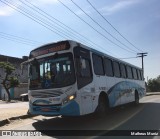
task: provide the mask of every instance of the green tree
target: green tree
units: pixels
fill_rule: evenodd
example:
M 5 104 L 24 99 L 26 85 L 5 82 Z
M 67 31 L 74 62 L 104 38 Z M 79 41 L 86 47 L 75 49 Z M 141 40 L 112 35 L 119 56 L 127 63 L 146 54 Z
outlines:
M 6 91 L 8 96 L 8 100 L 6 101 L 10 102 L 11 100 L 9 89 L 13 87 L 17 87 L 19 84 L 18 78 L 14 75 L 12 74 L 15 69 L 13 65 L 11 63 L 7 62 L 0 62 L 0 68 L 2 68 L 4 70 L 5 74 L 2 78 L 2 75 L 0 75 L 2 80 L 2 83 L 1 83 Z
M 149 79 L 148 83 L 147 84 L 147 90 L 150 92 L 160 92 L 160 74 L 158 77 L 153 79 Z

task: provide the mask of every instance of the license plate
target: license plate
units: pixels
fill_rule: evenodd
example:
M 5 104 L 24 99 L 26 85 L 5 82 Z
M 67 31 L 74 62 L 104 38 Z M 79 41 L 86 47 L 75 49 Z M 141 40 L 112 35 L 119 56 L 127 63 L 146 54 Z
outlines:
M 42 111 L 47 112 L 52 110 L 49 108 L 41 108 Z

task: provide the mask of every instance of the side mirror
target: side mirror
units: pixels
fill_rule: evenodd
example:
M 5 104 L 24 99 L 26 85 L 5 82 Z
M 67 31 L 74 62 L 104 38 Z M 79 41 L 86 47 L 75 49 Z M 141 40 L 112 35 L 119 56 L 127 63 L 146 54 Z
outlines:
M 36 68 L 36 72 L 38 72 L 39 68 L 39 63 L 36 58 L 30 63 L 33 64 Z
M 29 70 L 29 76 L 32 75 L 32 65 L 30 65 Z

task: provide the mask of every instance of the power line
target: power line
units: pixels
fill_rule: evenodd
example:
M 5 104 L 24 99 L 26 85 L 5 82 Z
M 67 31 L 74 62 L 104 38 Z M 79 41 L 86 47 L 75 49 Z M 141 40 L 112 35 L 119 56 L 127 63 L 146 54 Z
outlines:
M 23 9 L 20 8 L 16 6 L 12 3 L 9 2 L 5 0 L 5 2 L 1 0 L 0 0 L 1 2 L 7 5 L 13 9 L 19 12 L 29 18 L 36 22 L 44 27 L 48 29 L 59 36 L 63 38 L 65 38 L 61 33 L 60 35 L 59 30 L 58 32 L 54 31 L 51 27 L 52 26 L 46 23 L 42 20 L 38 19 L 37 17 L 30 14 Z
M 33 4 L 27 1 L 27 3 L 25 3 L 21 0 L 18 0 L 21 2 L 26 5 L 28 5 L 26 6 L 30 8 L 34 11 L 35 11 L 42 16 L 43 16 L 47 19 L 55 23 L 56 22 L 52 20 L 54 20 L 59 21 L 57 22 L 61 23 L 62 25 L 59 25 L 58 23 L 58 25 L 64 29 L 66 29 L 62 26 L 63 25 L 65 25 L 63 26 L 67 27 L 73 31 L 71 32 L 72 31 L 68 31 L 72 33 L 72 32 L 76 32 L 74 33 L 77 34 L 78 33 L 78 35 L 79 35 L 84 38 L 88 41 L 90 41 L 90 43 L 94 44 L 95 47 L 96 46 L 97 47 L 98 46 L 102 49 L 106 51 L 107 52 L 112 54 L 112 53 L 106 50 L 102 47 L 100 46 L 91 41 L 90 40 L 79 33 L 77 32 L 72 29 L 71 28 L 67 26 L 63 23 L 57 19 L 50 15 L 45 12 Z M 32 7 L 27 4 L 28 2 L 31 6 L 32 4 Z M 74 37 L 72 34 L 71 37 L 72 35 L 75 39 L 75 34 Z M 89 44 L 91 45 L 89 46 L 93 46 L 93 45 Z M 69 37 L 71 36 L 66 35 Z M 76 38 L 80 38 L 78 37 L 76 37 Z
M 89 0 L 86 0 L 97 13 L 110 25 L 117 33 L 131 45 L 138 50 L 142 52 L 144 51 L 141 50 L 130 42 L 130 41 L 119 32 L 108 20 L 97 10 Z
M 35 5 L 31 3 L 27 0 L 24 0 L 31 5 L 33 6 L 31 7 L 35 7 L 34 8 L 39 14 L 43 15 L 48 19 L 51 21 L 55 20 L 55 21 L 59 22 L 55 24 L 57 24 L 61 27 L 70 32 L 77 36 L 79 39 L 79 37 L 84 38 L 82 39 L 86 41 L 84 42 L 88 42 L 86 43 L 90 45 L 88 46 L 98 47 L 107 52 L 113 55 L 114 55 L 114 54 L 106 50 L 98 44 L 95 43 L 83 35 L 81 34 L 77 31 L 68 26 L 62 22 L 51 15 L 47 13 Z M 21 1 L 23 0 L 18 0 Z
M 23 2 L 22 0 L 18 0 L 21 2 L 26 6 L 37 12 L 37 13 L 42 15 L 43 16 L 47 19 L 53 22 L 62 28 L 68 31 L 69 32 L 65 32 L 67 33 L 70 32 L 71 34 L 70 35 L 79 40 L 79 37 L 83 37 L 84 38 L 83 41 L 84 42 L 88 44 L 89 43 L 84 40 L 90 41 L 92 44 L 96 45 L 95 44 L 79 33 L 71 28 L 67 26 L 63 23 L 57 19 L 45 12 L 33 4 L 28 1 L 27 1 Z M 30 7 L 27 3 L 29 3 L 31 5 Z M 89 44 L 92 46 L 94 45 Z M 56 19 L 57 22 L 55 22 Z M 26 3 L 24 2 L 28 2 Z M 77 35 L 78 33 L 78 37 Z M 59 23 L 61 24 L 58 24 Z
M 4 36 L 0 36 L 0 38 L 4 39 L 18 43 L 31 46 L 35 46 L 35 45 L 28 43 L 20 41 L 10 38 Z
M 77 36 L 77 38 L 82 37 L 83 37 L 84 40 L 84 37 L 87 41 L 87 38 L 86 38 L 82 35 L 71 28 L 60 21 L 54 17 L 50 15 L 35 5 L 26 0 L 24 3 L 22 0 L 18 0 L 20 1 L 29 7 L 33 10 L 40 14 L 44 16 L 44 17 L 52 22 L 53 22 L 57 25 L 65 30 L 66 30 L 71 33 L 72 37 L 73 35 L 73 34 Z M 26 2 L 31 5 L 32 6 L 27 5 Z M 77 35 L 78 33 L 78 37 Z
M 32 10 L 34 11 L 48 20 L 52 22 L 50 23 L 51 25 L 53 21 L 55 27 L 56 25 L 56 28 L 60 28 L 58 29 L 62 31 L 66 33 L 64 34 L 68 34 L 68 37 L 72 36 L 72 37 L 77 39 L 78 40 L 79 40 L 79 36 L 78 38 L 73 31 L 71 31 L 65 27 L 64 26 L 62 23 L 53 17 L 52 17 L 48 14 L 33 4 L 28 1 L 25 1 L 25 2 L 21 0 L 19 0 L 20 2 L 24 4 L 24 5 L 28 7 Z M 86 41 L 84 40 L 82 41 L 86 43 Z
M 25 43 L 33 45 L 38 45 L 43 43 L 41 42 L 35 41 L 30 39 L 22 38 L 24 37 L 17 36 L 10 34 L 2 32 L 0 32 L 0 37 L 4 38 L 8 38 L 9 39 L 14 40 Z
M 37 16 L 33 15 L 35 14 L 31 14 L 25 10 L 27 9 L 21 6 L 23 8 L 18 7 L 17 8 L 14 4 L 7 1 L 3 2 L 5 1 L 0 0 L 1 2 L 7 5 L 13 9 L 19 12 L 29 18 L 33 20 L 39 24 L 43 26 L 51 31 L 55 33 L 61 37 L 65 38 L 62 34 L 61 35 L 57 29 L 58 32 L 54 31 L 52 28 L 52 26 L 47 23 L 43 22 L 46 20 L 41 19 L 43 20 L 38 19 Z M 63 34 L 65 35 L 64 32 Z M 111 53 L 110 51 L 109 53 Z
M 67 5 L 65 5 L 61 0 L 58 0 L 65 7 L 82 21 L 86 24 L 100 35 L 103 36 L 105 39 L 111 43 L 121 48 L 122 49 L 131 53 L 133 53 L 133 52 L 128 50 L 128 49 L 126 49 L 117 44 L 108 38 L 106 36 L 96 29 L 91 25 L 87 22 L 84 19 L 77 15 L 74 11 L 70 9 Z M 135 54 L 135 53 L 134 54 Z
M 119 40 L 115 37 L 103 27 L 96 21 L 86 12 L 77 4 L 72 0 L 69 0 L 77 7 L 86 15 L 96 24 L 103 30 L 113 38 L 118 42 L 124 46 L 126 47 L 133 52 L 136 52 L 137 54 L 137 52 L 126 45 Z
M 129 59 L 138 58 L 136 57 L 128 57 L 124 58 L 117 58 L 120 59 Z

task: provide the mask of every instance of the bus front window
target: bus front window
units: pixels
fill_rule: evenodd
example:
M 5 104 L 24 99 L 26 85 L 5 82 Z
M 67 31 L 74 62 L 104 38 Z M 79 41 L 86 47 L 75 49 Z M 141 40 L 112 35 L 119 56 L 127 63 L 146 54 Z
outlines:
M 34 69 L 34 65 L 33 64 L 30 68 L 30 76 L 31 74 L 30 81 L 30 89 L 38 89 L 53 88 L 57 88 L 67 86 L 73 84 L 75 81 L 75 77 L 73 61 L 72 54 L 70 53 L 66 54 L 59 54 L 56 58 L 52 57 L 46 57 L 38 60 L 39 65 L 38 66 L 38 70 Z

